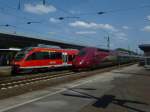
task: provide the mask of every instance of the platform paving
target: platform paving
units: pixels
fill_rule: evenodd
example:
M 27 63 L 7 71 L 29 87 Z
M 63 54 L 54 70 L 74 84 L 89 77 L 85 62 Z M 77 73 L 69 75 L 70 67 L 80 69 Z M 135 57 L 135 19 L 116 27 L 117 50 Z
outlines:
M 132 65 L 124 68 L 122 68 L 109 72 L 98 74 L 95 76 L 90 77 L 83 79 L 78 80 L 71 83 L 65 84 L 60 85 L 55 87 L 50 87 L 46 89 L 29 93 L 0 101 L 0 112 L 56 112 L 150 112 L 150 71 L 147 71 L 143 68 L 136 65 Z
M 0 77 L 6 76 L 10 76 L 11 74 L 11 66 L 0 66 Z

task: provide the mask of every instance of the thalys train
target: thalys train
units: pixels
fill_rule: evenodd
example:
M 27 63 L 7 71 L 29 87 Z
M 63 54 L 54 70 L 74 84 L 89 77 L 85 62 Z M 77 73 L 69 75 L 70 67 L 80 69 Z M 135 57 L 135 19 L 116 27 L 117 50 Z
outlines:
M 12 74 L 20 73 L 24 73 L 31 72 L 43 69 L 50 69 L 54 68 L 63 67 L 72 66 L 72 62 L 74 58 L 78 53 L 79 51 L 75 49 L 70 49 L 52 48 L 34 47 L 29 47 L 27 48 L 26 48 L 17 53 L 12 62 Z
M 129 54 L 128 52 L 119 51 L 115 50 L 113 51 L 112 49 L 112 51 L 100 49 L 90 47 L 88 48 L 84 48 L 81 50 L 80 51 L 73 61 L 73 70 L 88 69 L 96 68 L 98 67 L 102 67 L 118 64 L 122 64 L 136 61 L 138 58 L 137 56 Z

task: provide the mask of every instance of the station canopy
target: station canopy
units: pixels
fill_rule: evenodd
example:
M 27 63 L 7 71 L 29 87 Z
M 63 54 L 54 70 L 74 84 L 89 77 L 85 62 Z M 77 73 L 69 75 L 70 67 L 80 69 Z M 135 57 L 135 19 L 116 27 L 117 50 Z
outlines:
M 40 38 L 24 36 L 13 34 L 0 33 L 0 49 L 18 48 L 20 49 L 21 47 L 21 49 L 27 47 L 35 47 L 39 45 L 40 44 L 47 45 L 58 46 L 65 49 L 80 49 L 86 47 L 91 47 L 89 46 L 79 45 L 77 44 L 64 42 L 60 41 L 48 40 Z M 102 48 L 98 48 L 99 50 L 108 51 L 109 51 L 109 50 Z
M 30 37 L 17 35 L 10 34 L 0 33 L 0 49 L 16 48 L 21 48 L 33 46 L 34 47 L 38 45 L 39 44 L 51 45 L 58 46 L 62 48 L 66 48 L 79 49 L 85 47 L 85 46 L 75 44 L 62 42 L 60 41 L 56 41 L 43 39 Z

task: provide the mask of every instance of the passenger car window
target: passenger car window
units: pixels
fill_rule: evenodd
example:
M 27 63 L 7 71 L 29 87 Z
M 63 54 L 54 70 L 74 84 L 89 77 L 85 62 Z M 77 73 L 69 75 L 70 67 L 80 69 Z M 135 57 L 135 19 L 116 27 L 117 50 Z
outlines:
M 62 53 L 58 52 L 51 52 L 50 55 L 50 59 L 62 59 Z
M 41 58 L 44 59 L 50 59 L 49 54 L 48 52 L 42 52 L 41 56 L 42 54 Z
M 50 59 L 49 54 L 48 52 L 36 52 L 32 54 L 26 59 L 29 60 L 37 60 Z
M 35 53 L 36 57 L 36 60 L 44 59 L 43 53 L 41 52 L 37 52 Z
M 34 52 L 33 54 L 29 55 L 26 60 L 35 60 L 36 58 L 36 56 Z

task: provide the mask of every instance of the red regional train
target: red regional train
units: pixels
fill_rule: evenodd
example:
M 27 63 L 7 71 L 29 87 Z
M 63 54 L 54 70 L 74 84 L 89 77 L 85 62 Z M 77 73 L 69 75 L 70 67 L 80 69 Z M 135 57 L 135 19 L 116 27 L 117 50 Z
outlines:
M 70 49 L 52 48 L 34 47 L 30 47 L 25 49 L 24 49 L 17 53 L 13 61 L 12 62 L 12 74 L 21 73 L 31 72 L 32 71 L 36 71 L 40 69 L 50 69 L 54 68 L 70 66 L 72 65 L 72 61 L 77 53 L 78 55 L 78 50 L 74 49 Z

